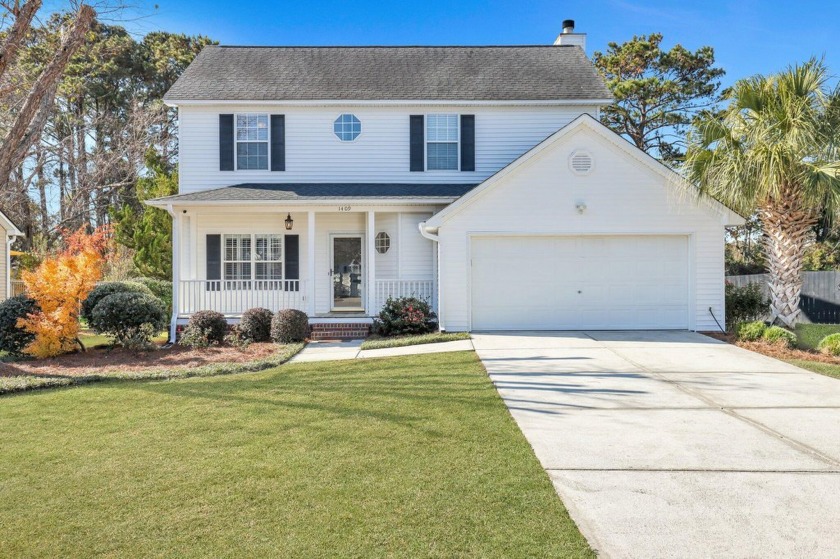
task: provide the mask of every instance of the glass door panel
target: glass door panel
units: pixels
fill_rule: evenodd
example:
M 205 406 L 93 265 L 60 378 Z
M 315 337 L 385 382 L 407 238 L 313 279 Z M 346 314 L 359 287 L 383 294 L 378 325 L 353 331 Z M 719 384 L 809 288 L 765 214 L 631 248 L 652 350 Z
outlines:
M 332 269 L 333 303 L 332 308 L 337 311 L 344 310 L 363 310 L 362 290 L 363 280 L 362 257 L 362 236 L 335 236 L 332 240 Z

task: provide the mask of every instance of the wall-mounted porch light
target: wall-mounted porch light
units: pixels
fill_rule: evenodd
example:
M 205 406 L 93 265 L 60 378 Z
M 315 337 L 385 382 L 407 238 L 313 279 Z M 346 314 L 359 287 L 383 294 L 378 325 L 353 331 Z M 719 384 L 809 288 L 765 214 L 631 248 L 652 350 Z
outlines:
M 585 203 L 581 202 L 580 202 L 576 204 L 576 210 L 578 214 L 582 214 L 586 211 L 587 207 Z
M 287 214 L 287 217 L 284 222 L 285 226 L 285 229 L 289 231 L 293 229 L 293 224 L 294 222 L 289 212 L 289 214 Z

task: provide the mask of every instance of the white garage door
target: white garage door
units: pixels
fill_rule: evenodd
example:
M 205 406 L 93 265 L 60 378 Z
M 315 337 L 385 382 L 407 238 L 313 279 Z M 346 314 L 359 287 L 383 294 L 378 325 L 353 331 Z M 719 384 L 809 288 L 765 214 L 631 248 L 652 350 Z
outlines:
M 629 236 L 539 237 L 508 236 L 504 237 L 477 237 L 472 239 L 472 326 L 473 330 L 537 329 L 688 329 L 688 239 L 683 236 Z

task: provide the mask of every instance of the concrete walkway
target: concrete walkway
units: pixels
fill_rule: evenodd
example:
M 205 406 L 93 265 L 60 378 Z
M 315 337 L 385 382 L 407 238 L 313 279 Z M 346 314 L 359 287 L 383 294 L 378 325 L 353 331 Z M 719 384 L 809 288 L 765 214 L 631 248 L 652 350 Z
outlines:
M 361 350 L 362 340 L 356 340 L 337 342 L 311 342 L 290 361 L 292 362 L 305 362 L 343 360 L 362 358 L 389 357 L 462 351 L 470 351 L 474 349 L 470 339 L 437 343 L 423 344 L 403 347 L 366 350 Z
M 474 334 L 473 344 L 503 398 L 582 532 L 603 557 L 620 558 L 775 557 L 837 558 L 840 551 L 840 382 L 697 334 L 682 332 L 565 332 L 561 333 Z

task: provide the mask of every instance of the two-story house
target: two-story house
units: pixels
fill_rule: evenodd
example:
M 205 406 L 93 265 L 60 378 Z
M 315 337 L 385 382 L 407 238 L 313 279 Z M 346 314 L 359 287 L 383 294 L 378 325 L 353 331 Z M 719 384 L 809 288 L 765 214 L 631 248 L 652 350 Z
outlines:
M 174 328 L 196 310 L 219 310 L 235 320 L 242 311 L 255 306 L 302 309 L 314 322 L 369 322 L 389 296 L 411 295 L 428 299 L 438 311 L 441 328 L 450 331 L 516 329 L 714 329 L 724 310 L 724 227 L 743 220 L 714 200 L 697 198 L 696 191 L 680 177 L 599 123 L 599 108 L 612 102 L 611 94 L 585 54 L 585 39 L 568 20 L 554 45 L 463 47 L 206 47 L 164 97 L 179 110 L 180 194 L 149 202 L 170 212 L 174 225 Z

